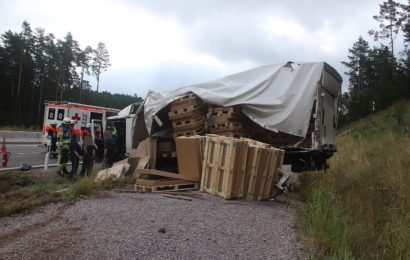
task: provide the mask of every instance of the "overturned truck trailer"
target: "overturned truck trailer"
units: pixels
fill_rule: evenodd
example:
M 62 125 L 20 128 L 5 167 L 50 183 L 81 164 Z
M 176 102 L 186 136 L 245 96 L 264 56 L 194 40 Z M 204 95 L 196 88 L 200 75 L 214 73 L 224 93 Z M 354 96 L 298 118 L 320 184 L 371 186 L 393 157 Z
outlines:
M 168 116 L 171 110 L 171 104 L 189 94 L 196 96 L 212 111 L 212 107 L 230 107 L 240 110 L 248 122 L 247 137 L 270 144 L 286 151 L 285 155 L 284 164 L 291 164 L 293 171 L 315 170 L 326 169 L 328 160 L 336 150 L 335 137 L 338 119 L 337 115 L 338 99 L 341 89 L 342 78 L 336 70 L 325 62 L 297 63 L 289 62 L 284 64 L 264 66 L 235 74 L 205 83 L 183 87 L 177 89 L 161 92 L 150 91 L 138 111 L 134 122 L 133 147 L 137 146 L 139 142 L 172 124 Z M 204 134 L 209 133 L 211 112 L 207 112 L 204 130 L 197 133 Z

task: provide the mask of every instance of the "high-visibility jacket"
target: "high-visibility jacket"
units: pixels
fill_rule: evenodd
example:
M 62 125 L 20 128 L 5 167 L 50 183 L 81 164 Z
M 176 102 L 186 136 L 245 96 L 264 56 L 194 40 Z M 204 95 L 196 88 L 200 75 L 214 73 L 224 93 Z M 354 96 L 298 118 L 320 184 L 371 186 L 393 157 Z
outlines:
M 57 141 L 57 145 L 60 146 L 65 147 L 69 147 L 69 146 L 71 142 L 72 132 L 70 127 L 63 124 L 58 128 Z

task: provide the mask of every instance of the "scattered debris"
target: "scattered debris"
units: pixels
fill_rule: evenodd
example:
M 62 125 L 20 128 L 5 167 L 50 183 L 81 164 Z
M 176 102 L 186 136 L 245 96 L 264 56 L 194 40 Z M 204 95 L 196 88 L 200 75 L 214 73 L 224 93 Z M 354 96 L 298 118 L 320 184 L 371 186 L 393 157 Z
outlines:
M 180 195 L 164 194 L 160 194 L 165 197 L 179 199 L 181 200 L 192 201 L 192 198 L 185 197 Z
M 107 179 L 111 179 L 116 180 L 124 176 L 125 174 L 128 170 L 130 166 L 128 163 L 123 163 L 125 164 L 121 164 L 115 165 L 110 168 L 103 170 L 99 171 L 96 176 L 95 181 L 102 181 Z

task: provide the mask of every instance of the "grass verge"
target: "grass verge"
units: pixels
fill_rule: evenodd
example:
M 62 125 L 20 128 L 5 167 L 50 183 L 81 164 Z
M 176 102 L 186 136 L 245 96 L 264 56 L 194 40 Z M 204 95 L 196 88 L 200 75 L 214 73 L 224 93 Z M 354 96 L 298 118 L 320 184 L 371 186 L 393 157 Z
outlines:
M 343 129 L 337 138 L 338 151 L 330 162 L 331 169 L 324 173 L 305 173 L 301 178 L 303 197 L 306 201 L 306 206 L 301 210 L 299 215 L 306 232 L 318 249 L 318 258 L 343 259 L 410 259 L 410 107 L 408 102 L 404 111 L 395 107 L 371 117 L 355 123 L 348 128 Z M 404 114 L 397 116 L 397 111 Z
M 32 209 L 53 202 L 82 199 L 88 197 L 96 192 L 123 186 L 130 183 L 133 180 L 129 177 L 117 180 L 108 180 L 100 182 L 94 182 L 94 175 L 82 178 L 77 178 L 74 182 L 70 182 L 67 178 L 63 178 L 58 176 L 47 179 L 34 179 L 29 172 L 12 172 L 0 174 L 0 217 L 2 217 Z

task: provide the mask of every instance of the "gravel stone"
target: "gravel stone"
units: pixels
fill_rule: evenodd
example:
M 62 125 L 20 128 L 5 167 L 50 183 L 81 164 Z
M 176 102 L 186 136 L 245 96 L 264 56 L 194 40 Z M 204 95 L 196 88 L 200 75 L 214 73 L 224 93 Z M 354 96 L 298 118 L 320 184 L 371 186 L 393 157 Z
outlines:
M 191 201 L 179 200 L 154 194 L 101 192 L 91 198 L 74 203 L 59 203 L 46 205 L 26 214 L 20 214 L 0 219 L 0 259 L 296 259 L 300 258 L 302 249 L 297 241 L 294 229 L 294 209 L 289 205 L 273 201 L 259 202 L 226 203 L 222 198 L 202 193 Z

